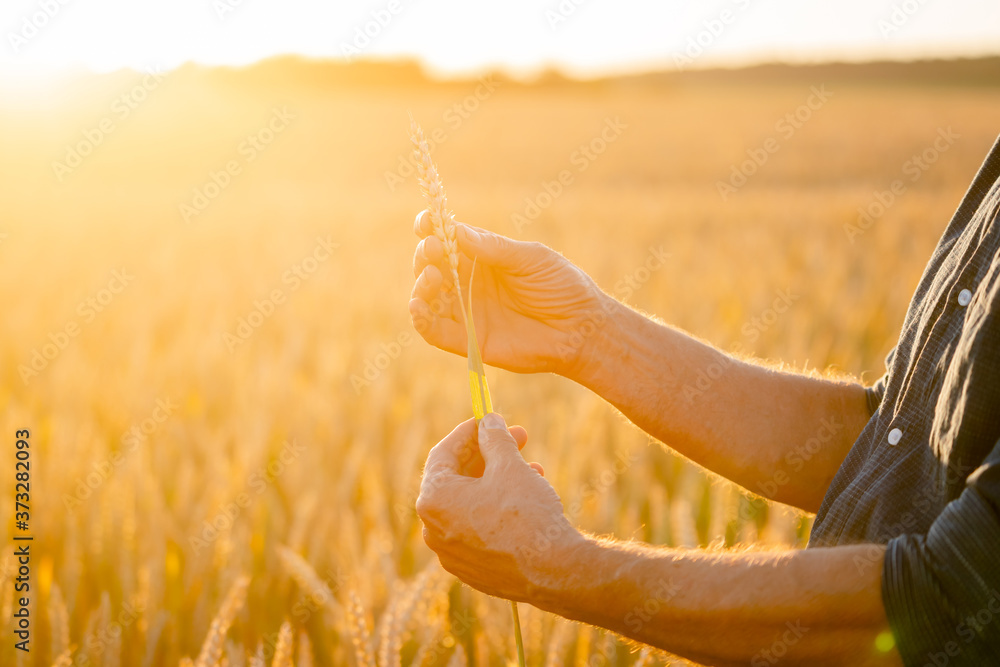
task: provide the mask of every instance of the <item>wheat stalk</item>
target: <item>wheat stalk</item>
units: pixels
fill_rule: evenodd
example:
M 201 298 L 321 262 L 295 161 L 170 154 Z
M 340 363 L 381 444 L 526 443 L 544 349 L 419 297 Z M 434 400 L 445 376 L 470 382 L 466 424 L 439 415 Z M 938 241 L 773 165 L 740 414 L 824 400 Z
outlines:
M 49 616 L 52 645 L 51 655 L 56 656 L 62 656 L 68 649 L 70 639 L 68 613 L 62 593 L 58 584 L 53 583 L 50 593 L 49 606 Z
M 458 644 L 449 661 L 446 667 L 467 667 L 468 662 L 464 647 L 460 644 Z
M 545 667 L 557 667 L 564 663 L 564 656 L 569 636 L 569 623 L 562 619 L 558 619 L 554 622 L 556 626 L 553 632 L 547 648 L 546 655 Z
M 211 623 L 210 629 L 194 667 L 215 667 L 221 658 L 225 637 L 231 625 L 244 602 L 250 580 L 249 577 L 240 577 L 233 585 L 227 595 L 220 610 Z
M 294 638 L 291 624 L 286 620 L 281 625 L 278 636 L 272 661 L 272 667 L 294 667 L 293 662 Z
M 368 624 L 365 610 L 359 596 L 354 591 L 350 591 L 346 608 L 349 629 L 355 652 L 357 667 L 376 667 L 376 661 L 373 653 L 371 631 Z
M 255 654 L 251 655 L 248 660 L 248 667 L 267 667 L 262 643 L 258 643 L 258 645 Z
M 313 667 L 313 651 L 311 642 L 307 633 L 305 630 L 300 630 L 298 638 L 299 646 L 299 655 L 296 667 Z
M 63 652 L 57 656 L 50 667 L 72 667 L 73 663 L 72 655 L 76 647 L 67 647 Z
M 281 562 L 304 593 L 314 602 L 323 606 L 333 613 L 337 611 L 337 602 L 335 596 L 326 582 L 320 578 L 313 568 L 302 556 L 285 546 L 279 545 L 275 548 Z
M 447 197 L 438 170 L 431 157 L 429 146 L 420 127 L 410 115 L 410 136 L 417 164 L 417 178 L 430 213 L 433 233 L 443 244 L 446 258 L 449 265 L 465 323 L 467 335 L 467 354 L 469 369 L 470 390 L 474 414 L 477 420 L 492 412 L 492 404 L 474 324 L 472 306 L 472 278 L 470 278 L 468 305 L 463 301 L 459 271 L 459 253 L 453 213 L 447 208 Z M 511 600 L 511 607 L 519 667 L 526 666 L 517 603 Z M 474 276 L 475 260 L 470 275 Z

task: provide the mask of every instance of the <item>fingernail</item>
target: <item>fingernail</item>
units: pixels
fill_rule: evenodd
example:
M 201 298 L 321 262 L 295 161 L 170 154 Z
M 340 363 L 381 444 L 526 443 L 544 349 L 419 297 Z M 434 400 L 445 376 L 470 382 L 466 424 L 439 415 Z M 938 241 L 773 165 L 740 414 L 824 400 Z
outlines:
M 502 416 L 492 411 L 484 416 L 481 421 L 482 426 L 488 429 L 506 429 L 506 426 Z

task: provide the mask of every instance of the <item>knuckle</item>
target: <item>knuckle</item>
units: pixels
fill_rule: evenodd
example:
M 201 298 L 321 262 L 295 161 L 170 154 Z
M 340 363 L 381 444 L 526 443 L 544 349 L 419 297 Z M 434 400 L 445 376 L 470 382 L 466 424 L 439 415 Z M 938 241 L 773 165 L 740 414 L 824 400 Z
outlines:
M 547 253 L 549 250 L 548 246 L 543 243 L 536 241 L 527 242 L 527 248 L 532 254 L 539 255 Z
M 422 492 L 415 502 L 415 509 L 418 516 L 421 520 L 426 520 L 430 518 L 434 512 L 432 504 L 425 493 Z

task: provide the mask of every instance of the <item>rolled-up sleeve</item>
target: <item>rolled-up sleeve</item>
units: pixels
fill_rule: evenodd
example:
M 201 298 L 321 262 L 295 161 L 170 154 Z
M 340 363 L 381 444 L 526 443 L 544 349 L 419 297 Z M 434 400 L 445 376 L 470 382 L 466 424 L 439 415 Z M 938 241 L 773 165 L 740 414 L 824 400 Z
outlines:
M 926 535 L 903 535 L 889 541 L 883 568 L 882 596 L 889 622 L 906 666 L 943 665 L 953 666 L 1000 664 L 1000 442 L 969 478 L 961 495 L 946 506 Z

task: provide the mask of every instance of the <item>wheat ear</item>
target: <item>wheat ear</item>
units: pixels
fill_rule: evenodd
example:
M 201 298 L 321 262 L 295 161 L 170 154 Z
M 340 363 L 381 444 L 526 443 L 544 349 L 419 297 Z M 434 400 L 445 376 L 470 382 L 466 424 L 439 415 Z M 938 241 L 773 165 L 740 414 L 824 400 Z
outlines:
M 347 611 L 348 626 L 355 652 L 357 667 L 377 667 L 372 647 L 372 638 L 364 607 L 357 593 L 351 591 L 348 596 Z
M 326 582 L 322 580 L 309 563 L 301 556 L 287 547 L 279 545 L 276 549 L 282 564 L 291 575 L 297 584 L 309 597 L 314 602 L 322 605 L 332 612 L 337 612 L 337 605 L 336 598 Z
M 51 652 L 53 656 L 61 656 L 66 652 L 69 646 L 69 626 L 68 613 L 62 593 L 58 584 L 52 583 L 48 608 L 52 643 Z
M 448 208 L 447 198 L 439 172 L 430 155 L 430 149 L 421 128 L 411 116 L 410 139 L 413 145 L 418 183 L 427 203 L 432 226 L 432 232 L 442 243 L 455 287 L 461 304 L 461 284 L 459 276 L 459 252 L 455 227 L 454 215 Z
M 294 638 L 291 624 L 286 620 L 281 625 L 278 636 L 272 661 L 272 667 L 294 667 L 293 662 Z
M 249 584 L 249 577 L 240 577 L 230 589 L 220 610 L 214 618 L 200 653 L 195 663 L 195 667 L 215 667 L 221 658 L 225 637 L 231 625 L 244 602 Z
M 474 416 L 478 420 L 493 411 L 490 395 L 475 329 L 472 306 L 472 279 L 470 278 L 468 305 L 463 301 L 459 271 L 459 253 L 453 213 L 447 207 L 447 197 L 438 170 L 430 155 L 430 149 L 421 128 L 410 115 L 410 136 L 416 160 L 418 181 L 430 213 L 433 233 L 442 243 L 451 272 L 467 332 L 467 348 L 470 388 Z M 510 601 L 519 666 L 525 667 L 524 651 L 517 602 Z M 475 274 L 475 262 L 470 276 Z
M 255 654 L 249 656 L 248 663 L 248 667 L 267 667 L 262 643 L 258 643 L 258 645 Z

